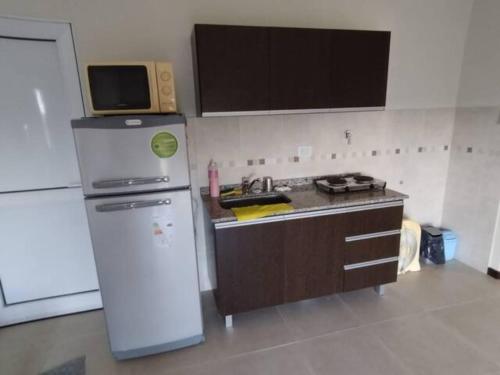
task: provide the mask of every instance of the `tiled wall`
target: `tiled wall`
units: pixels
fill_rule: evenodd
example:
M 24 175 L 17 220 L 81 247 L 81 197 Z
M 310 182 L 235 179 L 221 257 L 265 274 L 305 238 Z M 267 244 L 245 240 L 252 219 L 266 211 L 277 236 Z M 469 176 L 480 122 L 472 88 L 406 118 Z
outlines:
M 410 198 L 405 204 L 405 215 L 422 223 L 431 223 L 437 225 L 441 223 L 446 181 L 455 113 L 454 109 L 391 110 L 370 112 L 216 118 L 188 118 L 188 131 L 192 178 L 196 202 L 195 209 L 197 228 L 204 228 L 197 188 L 208 184 L 206 168 L 211 158 L 219 163 L 220 183 L 239 183 L 242 176 L 254 173 L 256 177 L 270 175 L 275 179 L 357 171 L 363 172 L 388 181 L 388 187 L 409 194 Z M 202 289 L 209 289 L 206 273 L 206 260 L 203 233 L 198 229 L 197 238 Z M 298 146 L 312 146 L 313 152 L 311 158 L 301 158 L 298 154 Z M 348 145 L 344 136 L 345 129 L 352 132 L 352 143 Z
M 500 109 L 496 107 L 480 107 L 476 108 L 457 108 L 455 127 L 444 209 L 443 224 L 455 230 L 459 235 L 459 244 L 457 256 L 460 260 L 484 272 L 487 268 L 491 249 L 500 197 Z

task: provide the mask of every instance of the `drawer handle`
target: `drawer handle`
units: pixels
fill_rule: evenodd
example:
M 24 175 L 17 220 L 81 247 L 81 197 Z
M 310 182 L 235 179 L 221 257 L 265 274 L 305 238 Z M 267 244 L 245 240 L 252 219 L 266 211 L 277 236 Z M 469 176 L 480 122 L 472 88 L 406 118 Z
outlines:
M 363 240 L 382 237 L 397 235 L 401 235 L 401 229 L 396 229 L 398 230 L 392 230 L 372 233 L 353 236 L 346 237 L 345 240 L 346 242 L 350 242 Z
M 364 262 L 356 263 L 344 266 L 344 270 L 350 270 L 369 267 L 382 264 L 395 262 L 399 260 L 399 257 L 395 256 L 397 257 L 393 257 L 380 259 Z

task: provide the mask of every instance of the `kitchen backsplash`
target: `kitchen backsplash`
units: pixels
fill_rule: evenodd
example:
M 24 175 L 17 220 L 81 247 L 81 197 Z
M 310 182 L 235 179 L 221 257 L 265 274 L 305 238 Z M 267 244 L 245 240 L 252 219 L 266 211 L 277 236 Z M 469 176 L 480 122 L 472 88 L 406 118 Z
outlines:
M 383 111 L 265 116 L 208 118 L 188 118 L 188 137 L 195 208 L 195 218 L 198 228 L 203 228 L 203 220 L 199 198 L 199 187 L 208 185 L 207 166 L 212 157 L 219 165 L 220 184 L 240 183 L 242 177 L 253 173 L 255 177 L 269 175 L 276 179 L 360 171 L 388 181 L 388 187 L 410 195 L 410 199 L 405 202 L 405 215 L 421 223 L 441 224 L 455 113 L 455 108 L 389 110 Z M 203 234 L 198 231 L 197 238 L 202 289 L 208 289 L 206 275 L 206 260 Z M 310 157 L 299 156 L 298 146 L 309 146 L 313 149 Z M 352 135 L 351 144 L 346 143 L 345 130 L 350 130 Z

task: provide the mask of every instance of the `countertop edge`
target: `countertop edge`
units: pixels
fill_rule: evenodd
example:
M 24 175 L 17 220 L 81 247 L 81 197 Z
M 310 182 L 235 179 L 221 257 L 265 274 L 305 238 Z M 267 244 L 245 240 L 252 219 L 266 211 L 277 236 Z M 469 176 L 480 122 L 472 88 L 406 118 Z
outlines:
M 344 204 L 338 203 L 334 204 L 295 209 L 292 211 L 284 213 L 279 213 L 267 216 L 265 218 L 270 218 L 274 216 L 284 216 L 301 213 L 323 211 L 328 210 L 345 208 L 350 207 L 363 206 L 367 206 L 380 203 L 392 202 L 399 201 L 403 201 L 409 198 L 409 196 L 405 194 L 399 193 L 399 196 L 387 197 L 374 198 L 363 200 L 358 201 L 348 202 Z M 237 218 L 233 216 L 234 217 L 214 218 L 210 218 L 212 224 L 216 225 L 222 223 L 238 222 Z M 250 223 L 254 221 L 258 221 L 260 219 L 255 219 L 253 220 L 245 220 L 244 223 Z M 205 201 L 203 198 L 202 196 L 202 200 Z

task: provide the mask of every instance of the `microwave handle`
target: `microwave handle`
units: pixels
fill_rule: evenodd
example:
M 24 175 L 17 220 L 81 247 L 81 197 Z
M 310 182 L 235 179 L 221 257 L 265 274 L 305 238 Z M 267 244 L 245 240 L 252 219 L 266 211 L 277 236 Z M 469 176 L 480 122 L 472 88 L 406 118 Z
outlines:
M 130 186 L 151 184 L 164 183 L 168 183 L 170 180 L 169 176 L 160 176 L 156 177 L 136 178 L 111 179 L 107 180 L 96 181 L 91 184 L 96 189 L 105 189 L 121 187 L 126 187 Z

